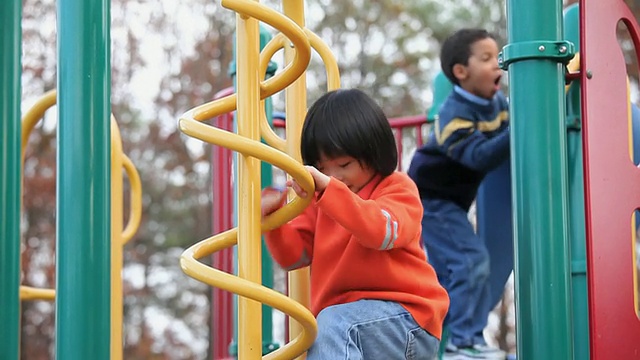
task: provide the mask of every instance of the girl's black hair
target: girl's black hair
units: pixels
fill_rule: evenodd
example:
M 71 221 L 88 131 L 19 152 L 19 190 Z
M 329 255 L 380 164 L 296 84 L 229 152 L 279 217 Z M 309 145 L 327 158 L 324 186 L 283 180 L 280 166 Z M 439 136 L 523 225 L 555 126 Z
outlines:
M 453 73 L 453 67 L 457 64 L 467 66 L 471 55 L 471 47 L 478 41 L 490 38 L 495 39 L 495 37 L 487 31 L 483 29 L 461 29 L 456 32 L 445 40 L 442 46 L 440 56 L 442 71 L 451 82 L 456 85 L 459 85 L 459 81 Z
M 342 89 L 329 92 L 320 97 L 311 107 L 306 116 L 302 131 L 301 144 L 301 153 L 303 161 L 306 165 L 316 166 L 320 159 L 320 153 L 329 158 L 333 158 L 341 156 L 350 156 L 385 177 L 389 175 L 395 171 L 398 157 L 394 135 L 387 118 L 380 107 L 365 93 L 357 89 Z

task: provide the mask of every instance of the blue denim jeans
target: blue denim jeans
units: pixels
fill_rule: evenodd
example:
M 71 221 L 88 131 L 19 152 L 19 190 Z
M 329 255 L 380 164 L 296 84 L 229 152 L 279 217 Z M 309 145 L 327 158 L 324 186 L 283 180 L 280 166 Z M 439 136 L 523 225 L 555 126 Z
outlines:
M 422 238 L 427 251 L 428 259 L 436 271 L 439 281 L 448 292 L 450 299 L 450 307 L 445 322 L 449 332 L 449 342 L 459 347 L 466 347 L 475 344 L 485 344 L 483 330 L 487 323 L 489 311 L 490 295 L 489 274 L 490 270 L 489 255 L 484 242 L 475 232 L 467 217 L 467 212 L 457 205 L 449 201 L 434 199 L 423 199 L 424 213 L 422 223 Z
M 355 302 L 331 306 L 324 309 L 317 315 L 318 329 L 318 337 L 307 353 L 307 360 L 431 360 L 436 358 L 439 345 L 439 340 L 420 327 L 409 313 L 402 306 L 395 302 L 376 300 L 360 300 Z

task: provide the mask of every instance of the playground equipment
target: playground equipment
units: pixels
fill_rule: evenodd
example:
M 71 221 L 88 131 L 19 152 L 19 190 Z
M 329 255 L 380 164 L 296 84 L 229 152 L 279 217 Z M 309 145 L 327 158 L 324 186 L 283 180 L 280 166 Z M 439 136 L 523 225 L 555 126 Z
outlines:
M 624 61 L 614 34 L 620 20 L 629 28 L 636 49 L 640 48 L 637 27 L 627 6 L 620 0 L 581 0 L 580 73 L 571 77 L 580 79 L 581 123 L 572 125 L 575 136 L 568 138 L 565 117 L 565 65 L 573 50 L 563 35 L 561 0 L 508 1 L 509 43 L 503 50 L 503 65 L 509 70 L 512 125 L 512 183 L 518 330 L 518 354 L 521 359 L 579 359 L 574 335 L 578 318 L 571 300 L 577 292 L 571 281 L 572 270 L 582 271 L 578 259 L 572 262 L 571 240 L 580 241 L 574 230 L 584 220 L 586 252 L 585 261 L 588 297 L 589 358 L 594 359 L 640 359 L 640 323 L 635 305 L 633 239 L 633 211 L 640 205 L 639 172 L 632 162 Z M 302 353 L 312 343 L 315 332 L 314 320 L 304 306 L 309 292 L 303 281 L 309 270 L 294 273 L 290 291 L 299 304 L 260 286 L 259 251 L 260 225 L 258 221 L 259 190 L 258 159 L 265 159 L 290 173 L 310 192 L 313 184 L 298 163 L 299 122 L 288 121 L 286 143 L 255 125 L 261 116 L 260 100 L 293 83 L 286 91 L 287 119 L 302 119 L 306 106 L 304 72 L 310 56 L 310 45 L 319 50 L 321 43 L 304 27 L 303 2 L 294 0 L 283 3 L 285 17 L 251 0 L 226 0 L 221 3 L 238 13 L 238 94 L 191 110 L 180 121 L 180 128 L 191 136 L 243 152 L 239 159 L 239 227 L 194 245 L 180 259 L 184 270 L 191 276 L 239 294 L 239 356 L 242 360 L 260 358 L 261 340 L 257 323 L 261 305 L 247 296 L 285 311 L 303 324 L 292 323 L 291 333 L 297 339 L 268 357 L 292 358 Z M 61 96 L 59 108 L 58 237 L 58 253 L 56 317 L 57 338 L 56 357 L 62 359 L 109 359 L 110 260 L 109 141 L 109 6 L 107 1 L 59 0 L 58 37 L 59 48 L 58 81 Z M 19 249 L 20 135 L 20 1 L 0 2 L 0 17 L 5 25 L 0 40 L 0 105 L 2 146 L 0 156 L 0 204 L 3 216 L 0 220 L 0 294 L 0 336 L 3 340 L 2 358 L 18 359 Z M 235 243 L 238 235 L 239 278 L 213 270 L 195 260 Z M 287 65 L 283 72 L 262 83 L 252 69 L 265 69 L 271 49 L 284 47 Z M 238 136 L 211 127 L 199 121 L 232 111 L 237 106 Z M 292 217 L 307 204 L 297 199 L 266 220 L 261 229 L 271 228 Z M 267 22 L 285 34 L 276 36 L 258 56 L 258 20 Z M 267 142 L 293 156 L 281 159 L 279 151 L 258 143 L 260 131 Z M 584 161 L 569 162 L 568 152 L 582 149 Z M 330 88 L 338 87 L 337 66 L 331 73 Z M 319 51 L 325 62 L 334 68 L 327 48 Z M 615 282 L 617 292 L 607 286 Z
M 313 183 L 309 175 L 300 164 L 298 144 L 300 124 L 293 121 L 287 127 L 286 143 L 276 135 L 269 126 L 255 124 L 256 118 L 266 123 L 260 101 L 297 80 L 298 86 L 304 85 L 299 78 L 304 72 L 310 59 L 311 46 L 315 48 L 328 66 L 327 72 L 329 89 L 338 88 L 337 66 L 329 51 L 317 37 L 309 32 L 304 32 L 292 19 L 303 20 L 300 7 L 285 8 L 285 12 L 291 19 L 259 4 L 241 1 L 228 1 L 223 4 L 246 16 L 252 16 L 256 18 L 244 20 L 240 16 L 237 34 L 238 42 L 237 83 L 238 95 L 247 91 L 248 97 L 237 97 L 238 136 L 205 125 L 199 122 L 235 109 L 236 95 L 206 104 L 183 115 L 179 123 L 180 129 L 187 134 L 209 142 L 239 151 L 242 155 L 239 159 L 239 191 L 243 193 L 240 197 L 238 226 L 239 279 L 220 271 L 205 266 L 194 260 L 235 243 L 235 229 L 199 243 L 186 251 L 181 260 L 183 268 L 190 276 L 274 306 L 297 320 L 303 327 L 301 334 L 288 345 L 266 356 L 289 358 L 301 355 L 312 343 L 316 330 L 315 319 L 305 307 L 272 290 L 255 285 L 260 279 L 259 271 L 243 274 L 243 263 L 253 254 L 253 261 L 259 259 L 260 243 L 254 242 L 252 249 L 242 243 L 251 241 L 252 237 L 259 236 L 259 189 L 256 185 L 257 158 L 263 159 L 286 171 L 295 177 L 307 191 L 313 191 Z M 294 45 L 296 51 L 292 53 L 283 36 L 277 36 L 264 48 L 262 57 L 250 52 L 252 47 L 246 43 L 257 42 L 258 26 L 256 19 L 261 20 L 282 31 Z M 247 76 L 248 69 L 259 65 L 263 75 L 266 70 L 266 65 L 276 51 L 284 47 L 288 63 L 282 73 L 262 83 L 255 75 Z M 295 199 L 291 203 L 269 217 L 262 226 L 263 230 L 273 228 L 297 215 L 310 200 Z M 255 346 L 260 340 L 260 332 L 239 331 L 239 358 L 261 356 L 260 347 Z M 305 109 L 299 104 L 306 101 L 295 97 L 303 92 L 287 93 L 287 115 L 302 120 Z M 255 325 L 256 316 L 251 316 L 256 309 L 252 309 L 240 298 L 239 303 L 239 325 L 243 326 L 253 324 L 252 328 L 260 330 Z M 260 143 L 260 131 L 266 142 L 282 152 L 281 153 Z M 246 235 L 242 234 L 243 224 L 246 220 L 248 229 Z M 304 292 L 300 297 L 308 298 L 308 280 Z M 299 285 L 294 282 L 290 289 L 295 292 Z M 244 193 L 247 185 L 254 193 Z M 296 157 L 297 161 L 288 156 L 283 156 L 284 152 Z M 243 315 L 243 306 L 247 307 L 247 317 Z
M 535 41 L 532 43 L 525 44 L 521 47 L 517 47 L 506 48 L 504 55 L 505 65 L 508 66 L 515 65 L 514 62 L 525 62 L 525 60 L 540 58 L 543 59 L 551 59 L 553 63 L 566 63 L 570 59 L 571 51 L 570 52 L 571 45 L 570 43 L 559 41 L 553 43 L 539 42 Z M 571 288 L 573 286 L 576 293 L 576 298 L 580 298 L 581 290 L 580 292 L 578 284 L 581 276 L 584 279 L 585 270 L 580 269 L 581 260 L 579 258 L 579 253 L 578 258 L 572 262 L 571 271 L 569 272 L 558 271 L 556 274 L 555 271 L 551 271 L 547 274 L 543 274 L 542 279 L 535 279 L 527 278 L 526 281 L 529 282 L 535 280 L 543 284 L 550 280 L 554 281 L 559 280 L 561 285 L 564 283 L 565 289 L 560 291 L 562 294 L 570 297 L 572 291 Z M 564 354 L 562 358 L 567 355 L 577 358 L 581 358 L 582 354 L 588 354 L 588 351 L 585 352 L 587 342 L 580 341 L 581 338 L 579 334 L 587 334 L 584 332 L 580 332 L 575 338 L 571 338 L 571 330 L 564 335 L 567 335 L 568 342 L 563 345 L 560 349 Z M 567 166 L 567 162 L 571 162 L 572 170 L 574 169 L 577 164 L 578 168 L 581 163 L 578 158 L 566 157 L 554 166 L 559 166 L 561 176 L 553 180 L 557 182 L 555 185 L 553 182 L 550 184 L 543 184 L 549 191 L 560 191 L 561 194 L 564 190 L 558 185 L 563 183 L 563 172 L 566 175 L 569 170 L 564 166 Z M 502 218 L 505 223 L 505 227 L 500 229 L 503 233 L 496 238 L 499 238 L 504 239 L 505 236 L 510 238 L 511 231 L 504 231 L 504 228 L 510 228 L 509 214 L 512 212 L 508 211 L 498 213 L 485 210 L 484 211 L 480 210 L 485 215 L 490 214 L 494 215 L 499 214 L 503 215 Z M 571 214 L 560 209 L 560 215 L 569 218 L 570 215 L 572 219 L 577 219 L 580 214 L 576 213 L 582 209 L 581 199 L 577 198 Z M 570 311 L 569 309 L 560 309 L 551 307 L 550 310 L 560 311 L 564 311 L 559 318 L 560 322 L 560 327 L 555 328 L 561 333 L 568 329 L 563 327 L 562 321 L 571 318 Z M 504 284 L 512 265 L 511 261 L 506 260 L 501 265 L 502 269 L 496 271 L 502 275 L 502 278 L 497 281 Z M 482 187 L 479 203 L 481 208 L 488 204 L 483 203 L 489 200 L 490 198 L 485 197 L 485 191 L 489 192 L 489 185 L 493 180 L 490 176 Z M 560 248 L 556 250 L 553 255 L 558 256 L 559 253 L 568 256 L 563 258 L 566 263 L 568 260 L 569 248 L 568 243 L 559 243 Z M 537 51 L 545 53 L 546 45 L 552 45 L 551 49 L 556 49 L 557 53 L 539 54 L 534 53 L 530 54 L 529 48 L 534 49 L 532 45 L 538 45 Z M 503 176 L 509 171 L 508 165 L 498 170 L 495 173 L 502 172 L 502 175 L 496 175 L 496 181 L 504 179 L 508 181 L 508 177 Z M 551 228 L 559 226 L 562 229 L 566 229 L 566 223 L 558 224 L 557 219 L 551 219 L 546 218 L 545 220 L 551 225 Z M 572 285 L 565 276 L 561 274 L 567 274 L 569 273 L 575 273 L 576 278 L 576 282 Z M 480 232 L 486 231 L 489 227 L 483 229 L 482 224 L 495 224 L 495 221 L 489 221 L 481 218 L 480 220 Z M 579 243 L 585 237 L 580 237 L 579 234 L 574 234 L 571 238 Z M 560 143 L 553 146 L 560 146 L 558 150 L 564 150 L 563 146 L 567 145 L 562 143 L 569 140 L 561 139 Z M 506 187 L 504 183 L 500 185 L 493 185 L 493 190 L 498 189 L 505 189 Z M 576 317 L 587 314 L 580 312 L 580 310 L 578 306 L 574 311 Z M 559 209 L 557 204 L 551 204 L 550 209 L 557 212 Z M 503 195 L 507 199 L 506 202 L 509 203 L 510 193 L 502 191 Z M 551 295 L 552 298 L 558 294 L 544 294 L 545 298 Z M 541 216 L 540 209 L 534 209 L 539 212 L 535 215 Z M 488 238 L 495 238 L 497 236 L 484 235 Z M 575 180 L 571 183 L 576 185 L 575 177 L 570 177 Z M 564 108 L 562 108 L 562 118 L 564 118 Z M 561 134 L 565 134 L 565 130 L 563 127 Z M 570 324 L 571 321 L 567 321 L 564 325 Z M 547 315 L 548 320 L 554 318 Z M 561 74 L 563 75 L 560 79 L 564 80 L 564 73 Z M 585 316 L 575 321 L 587 318 Z M 565 157 L 567 155 L 560 153 L 561 156 Z M 524 276 L 530 277 L 529 272 Z M 572 225 L 574 230 L 576 229 L 576 225 Z M 496 243 L 495 246 L 500 246 L 500 243 Z M 572 194 L 577 194 L 574 189 Z M 582 248 L 584 248 L 584 242 L 582 242 Z M 524 264 L 525 267 L 532 264 Z M 580 288 L 586 291 L 586 287 Z M 587 299 L 583 295 L 581 299 Z M 573 174 L 577 174 L 573 171 L 570 175 Z M 551 351 L 550 348 L 544 351 Z M 505 248 L 500 249 L 504 252 Z M 504 200 L 499 202 L 505 203 Z M 548 177 L 544 179 L 548 181 Z M 558 203 L 562 204 L 562 200 Z M 501 216 L 497 216 L 494 218 L 498 218 Z M 505 246 L 504 242 L 501 246 Z M 550 276 L 547 278 L 543 278 L 546 276 Z M 566 293 L 562 293 L 562 291 L 566 291 Z M 496 295 L 496 299 L 500 296 Z M 536 160 L 541 162 L 541 159 Z M 507 245 L 511 242 L 507 242 L 506 245 Z M 549 353 L 546 355 L 553 355 Z M 563 138 L 566 135 L 562 135 Z M 490 195 L 496 195 L 494 193 Z M 495 199 L 493 196 L 491 199 Z M 553 73 L 552 71 L 549 75 Z
M 121 277 L 123 261 L 122 251 L 125 244 L 133 238 L 140 224 L 142 209 L 142 191 L 140 177 L 133 163 L 123 152 L 119 129 L 115 119 L 111 116 L 111 213 L 112 220 L 111 225 L 111 352 L 111 360 L 122 359 L 123 343 L 123 304 L 122 281 Z M 22 163 L 24 163 L 25 150 L 32 131 L 48 109 L 56 104 L 56 91 L 52 90 L 43 95 L 23 117 L 21 143 Z M 34 300 L 55 300 L 55 289 L 42 289 L 25 286 L 20 286 L 20 297 L 21 301 Z M 123 229 L 123 181 L 122 172 L 123 168 L 131 185 L 129 221 Z

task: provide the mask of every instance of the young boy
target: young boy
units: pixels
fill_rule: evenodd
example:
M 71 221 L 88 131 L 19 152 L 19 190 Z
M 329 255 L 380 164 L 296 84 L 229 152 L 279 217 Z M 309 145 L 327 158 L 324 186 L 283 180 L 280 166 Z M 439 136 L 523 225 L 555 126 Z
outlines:
M 476 234 L 467 214 L 482 180 L 487 173 L 505 161 L 509 155 L 508 104 L 499 86 L 502 73 L 498 65 L 498 44 L 487 31 L 479 29 L 464 29 L 455 33 L 444 42 L 441 52 L 441 64 L 443 72 L 454 85 L 454 89 L 441 107 L 432 132 L 425 145 L 416 151 L 408 173 L 418 186 L 424 210 L 422 223 L 423 231 L 423 241 L 427 251 L 429 261 L 434 267 L 441 283 L 449 293 L 451 303 L 446 322 L 450 333 L 444 359 L 505 359 L 505 352 L 487 346 L 483 336 L 488 316 L 486 303 L 489 299 L 489 256 L 484 242 Z

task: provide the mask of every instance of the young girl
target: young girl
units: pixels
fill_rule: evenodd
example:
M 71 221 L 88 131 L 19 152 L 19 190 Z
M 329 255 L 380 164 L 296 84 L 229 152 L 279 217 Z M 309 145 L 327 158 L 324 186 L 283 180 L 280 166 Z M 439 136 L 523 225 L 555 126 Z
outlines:
M 301 149 L 303 160 L 315 183 L 315 194 L 307 194 L 294 180 L 287 183 L 301 197 L 314 196 L 312 203 L 303 213 L 288 223 L 266 234 L 266 242 L 273 257 L 284 269 L 291 270 L 311 265 L 311 309 L 318 321 L 318 337 L 306 356 L 308 360 L 355 360 L 432 359 L 436 356 L 444 318 L 449 304 L 448 296 L 437 280 L 435 272 L 427 262 L 420 244 L 422 207 L 416 185 L 404 173 L 396 172 L 397 154 L 394 137 L 388 120 L 378 105 L 363 92 L 354 89 L 329 92 L 316 101 L 308 111 L 302 132 Z M 286 198 L 284 192 L 279 196 L 263 196 L 262 213 L 266 216 L 279 208 Z

